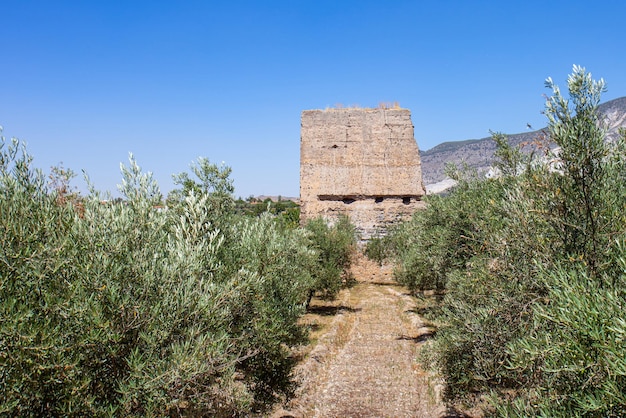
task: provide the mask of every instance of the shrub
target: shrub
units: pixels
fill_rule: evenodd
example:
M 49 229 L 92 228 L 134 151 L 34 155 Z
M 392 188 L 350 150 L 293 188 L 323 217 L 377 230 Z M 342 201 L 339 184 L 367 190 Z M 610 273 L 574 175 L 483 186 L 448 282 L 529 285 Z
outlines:
M 534 415 L 556 417 L 587 416 L 592 417 L 620 417 L 626 415 L 626 346 L 623 341 L 626 336 L 626 319 L 624 313 L 624 285 L 626 281 L 623 273 L 618 273 L 619 286 L 598 286 L 598 280 L 589 276 L 589 267 L 578 259 L 558 266 L 553 270 L 542 272 L 542 279 L 549 290 L 545 300 L 550 302 L 533 305 L 535 321 L 533 328 L 519 339 L 511 343 L 508 350 L 511 356 L 510 367 L 520 370 L 534 369 L 535 376 L 527 387 L 522 388 L 515 403 L 497 402 L 499 411 L 510 416 L 525 416 Z M 626 266 L 623 252 L 619 262 L 623 270 Z M 614 282 L 615 277 L 605 277 L 606 281 Z
M 351 261 L 351 256 L 356 248 L 356 232 L 347 215 L 339 218 L 335 224 L 329 226 L 328 222 L 322 218 L 313 219 L 306 224 L 305 228 L 310 234 L 311 246 L 318 251 L 317 263 L 313 275 L 313 284 L 308 300 L 316 291 L 324 298 L 332 298 L 337 294 L 343 284 L 350 278 L 347 276 Z
M 372 237 L 366 244 L 364 250 L 364 254 L 371 260 L 376 261 L 380 266 L 387 260 L 391 258 L 394 254 L 393 243 L 389 235 L 380 236 Z
M 532 305 L 534 321 L 526 336 L 510 343 L 508 351 L 511 356 L 510 367 L 527 372 L 533 371 L 533 378 L 517 402 L 500 407 L 518 415 L 571 416 L 623 416 L 626 412 L 626 369 L 623 362 L 625 352 L 623 343 L 626 297 L 624 275 L 624 247 L 626 223 L 623 214 L 623 203 L 626 199 L 626 186 L 624 182 L 626 145 L 623 136 L 613 143 L 606 140 L 604 127 L 596 111 L 604 88 L 604 81 L 593 81 L 590 74 L 576 65 L 568 80 L 571 102 L 562 97 L 558 89 L 549 78 L 546 85 L 554 90 L 546 106 L 551 139 L 560 147 L 558 172 L 540 179 L 546 192 L 535 201 L 554 235 L 550 263 L 539 263 L 537 276 L 547 291 L 545 297 L 537 299 Z
M 430 196 L 426 198 L 427 209 L 415 212 L 411 221 L 404 224 L 394 232 L 392 239 L 394 243 L 396 261 L 395 278 L 413 292 L 428 290 L 443 291 L 447 286 L 448 276 L 455 270 L 464 269 L 471 258 L 478 254 L 483 253 L 487 231 L 486 224 L 497 215 L 497 208 L 492 204 L 501 192 L 501 185 L 494 181 L 477 181 L 471 176 L 462 177 L 458 176 L 459 183 L 449 196 Z
M 82 199 L 80 208 L 48 189 L 42 172 L 32 168 L 32 159 L 16 141 L 2 140 L 0 149 L 0 408 L 1 415 L 20 416 L 147 416 L 234 416 L 262 410 L 277 397 L 290 393 L 291 345 L 298 343 L 304 333 L 296 320 L 304 311 L 317 255 L 304 231 L 281 227 L 268 216 L 243 220 L 232 214 L 229 194 L 211 187 L 212 177 L 206 177 L 206 189 L 190 187 L 178 196 L 171 210 L 160 211 L 153 209 L 162 197 L 150 173 L 143 173 L 132 157 L 129 166 L 122 166 L 123 179 L 120 190 L 126 200 L 103 203 L 97 191 Z M 207 163 L 200 166 L 200 179 L 215 168 Z M 217 181 L 228 183 L 227 177 L 218 176 Z
M 595 82 L 584 69 L 576 66 L 568 81 L 571 101 L 564 99 L 550 80 L 546 84 L 554 91 L 545 108 L 549 123 L 547 140 L 559 145 L 558 155 L 548 152 L 541 158 L 534 159 L 509 146 L 503 136 L 496 134 L 501 176 L 495 179 L 463 181 L 448 197 L 430 199 L 426 210 L 419 213 L 393 237 L 408 243 L 407 248 L 398 250 L 398 279 L 413 289 L 442 288 L 445 293 L 438 322 L 441 326 L 434 341 L 430 356 L 446 381 L 446 398 L 449 402 L 472 401 L 478 396 L 488 395 L 493 409 L 486 412 L 502 416 L 623 416 L 626 408 L 626 384 L 623 343 L 624 325 L 624 247 L 626 224 L 622 205 L 626 198 L 625 138 L 609 143 L 596 109 L 605 86 L 602 81 Z
M 223 248 L 222 257 L 224 263 L 221 269 L 224 275 L 246 284 L 246 292 L 238 296 L 237 307 L 231 314 L 231 323 L 241 337 L 237 348 L 255 353 L 240 364 L 238 369 L 244 372 L 257 399 L 267 405 L 275 400 L 275 395 L 289 394 L 291 389 L 290 374 L 294 359 L 290 355 L 289 347 L 304 342 L 305 329 L 296 322 L 305 311 L 309 292 L 314 282 L 317 252 L 309 246 L 308 234 L 303 230 L 284 227 L 268 213 L 258 218 L 242 217 L 234 219 L 225 232 L 226 238 Z

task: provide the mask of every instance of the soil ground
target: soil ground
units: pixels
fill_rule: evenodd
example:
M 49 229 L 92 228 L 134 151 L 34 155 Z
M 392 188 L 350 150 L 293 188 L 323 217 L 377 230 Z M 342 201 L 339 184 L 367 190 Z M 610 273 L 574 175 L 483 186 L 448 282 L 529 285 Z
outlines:
M 353 262 L 352 273 L 357 282 L 354 286 L 343 290 L 335 301 L 329 302 L 314 300 L 309 311 L 303 320 L 311 329 L 311 344 L 300 354 L 303 359 L 295 371 L 298 388 L 294 398 L 273 413 L 271 418 L 290 417 L 306 418 L 337 417 L 446 417 L 446 410 L 439 398 L 440 384 L 421 368 L 417 358 L 420 348 L 435 331 L 426 325 L 416 313 L 414 300 L 405 289 L 393 282 L 391 266 L 380 266 L 361 256 Z

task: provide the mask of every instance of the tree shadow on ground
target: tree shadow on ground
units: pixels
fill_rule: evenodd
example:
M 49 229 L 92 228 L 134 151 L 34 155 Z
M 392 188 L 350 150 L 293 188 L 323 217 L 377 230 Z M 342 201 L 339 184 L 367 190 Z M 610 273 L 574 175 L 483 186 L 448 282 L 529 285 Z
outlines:
M 432 318 L 441 315 L 442 311 L 441 306 L 421 306 L 423 307 L 418 307 L 411 309 L 405 311 L 405 313 L 410 313 L 419 315 L 421 317 L 428 318 Z
M 444 414 L 441 418 L 472 418 L 471 416 L 457 410 L 453 408 L 448 408 Z
M 306 326 L 309 331 L 310 332 L 314 332 L 318 331 L 323 328 L 322 325 L 321 325 L 317 323 L 313 323 L 311 324 L 307 324 Z
M 396 340 L 405 340 L 412 341 L 416 343 L 422 343 L 427 341 L 432 338 L 436 335 L 436 331 L 434 331 L 430 332 L 424 333 L 418 336 L 415 336 L 401 335 L 396 338 Z
M 352 313 L 361 311 L 361 308 L 353 308 L 348 306 L 342 305 L 337 306 L 309 306 L 307 309 L 307 313 L 320 315 L 321 316 L 330 316 L 340 314 L 338 313 L 348 312 Z
M 368 281 L 364 280 L 359 282 L 359 283 L 364 284 L 377 286 L 386 287 L 403 287 L 403 285 L 396 283 L 398 282 L 377 281 Z

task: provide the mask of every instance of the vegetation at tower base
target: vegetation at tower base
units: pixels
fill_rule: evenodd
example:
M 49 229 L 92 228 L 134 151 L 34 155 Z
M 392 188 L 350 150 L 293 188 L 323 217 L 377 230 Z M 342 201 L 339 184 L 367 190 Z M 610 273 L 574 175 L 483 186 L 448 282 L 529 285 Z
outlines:
M 396 276 L 416 293 L 429 289 L 437 290 L 442 300 L 429 318 L 440 327 L 426 355 L 446 381 L 445 398 L 452 404 L 481 404 L 492 416 L 599 417 L 626 416 L 626 207 L 626 145 L 624 136 L 608 142 L 596 111 L 605 82 L 594 80 L 583 68 L 576 66 L 568 79 L 569 99 L 564 98 L 549 78 L 546 85 L 553 90 L 544 110 L 550 124 L 545 142 L 553 141 L 559 146 L 557 152 L 537 145 L 534 157 L 509 146 L 502 135 L 494 135 L 498 148 L 500 177 L 483 179 L 465 175 L 456 176 L 460 183 L 447 197 L 428 197 L 426 210 L 418 212 L 387 240 L 398 263 Z
M 356 249 L 357 236 L 355 226 L 351 224 L 347 215 L 339 216 L 335 223 L 331 225 L 324 219 L 319 217 L 307 222 L 304 228 L 311 233 L 312 246 L 318 251 L 317 268 L 313 275 L 314 282 L 309 295 L 307 306 L 315 292 L 319 293 L 322 298 L 331 299 L 335 297 L 343 285 L 348 285 L 353 279 L 347 275 L 350 267 L 352 255 Z
M 391 232 L 384 235 L 376 235 L 370 238 L 370 239 L 365 245 L 363 249 L 364 255 L 371 260 L 376 262 L 381 266 L 396 253 L 392 240 L 393 234 L 398 229 L 390 228 Z M 403 227 L 405 224 L 401 224 Z
M 49 186 L 43 173 L 32 168 L 32 159 L 18 141 L 1 139 L 0 155 L 0 416 L 236 416 L 258 411 L 291 391 L 290 372 L 294 361 L 288 348 L 302 342 L 306 330 L 297 323 L 312 288 L 319 289 L 314 275 L 320 270 L 319 251 L 312 244 L 310 231 L 292 227 L 267 213 L 256 217 L 239 216 L 234 209 L 228 170 L 200 159 L 193 169 L 194 177 L 181 175 L 181 192 L 173 194 L 168 210 L 154 210 L 162 197 L 150 173 L 144 173 L 131 155 L 130 163 L 122 167 L 121 200 L 104 202 L 95 189 L 86 198 L 68 194 L 67 182 L 72 172 L 57 169 Z

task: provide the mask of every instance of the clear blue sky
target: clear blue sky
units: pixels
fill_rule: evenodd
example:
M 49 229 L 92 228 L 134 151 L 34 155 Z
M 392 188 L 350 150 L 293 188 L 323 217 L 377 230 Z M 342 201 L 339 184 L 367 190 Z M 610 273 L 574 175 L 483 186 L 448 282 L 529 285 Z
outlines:
M 444 141 L 484 138 L 490 130 L 512 133 L 524 131 L 528 122 L 536 128 L 544 126 L 544 79 L 550 75 L 563 87 L 573 64 L 580 64 L 609 83 L 605 101 L 626 95 L 626 1 L 403 1 L 335 0 L 235 1 L 160 1 L 154 0 L 60 1 L 0 0 L 1 35 L 0 40 L 0 120 L 5 136 L 25 140 L 37 166 L 47 169 L 59 163 L 78 172 L 85 168 L 98 189 L 115 191 L 120 180 L 119 165 L 132 151 L 143 169 L 154 173 L 165 195 L 172 187 L 171 174 L 186 170 L 199 155 L 232 166 L 237 196 L 266 194 L 299 195 L 300 111 L 342 105 L 376 106 L 381 102 L 397 102 L 411 111 L 419 148 L 428 149 Z M 82 178 L 74 183 L 83 188 Z

